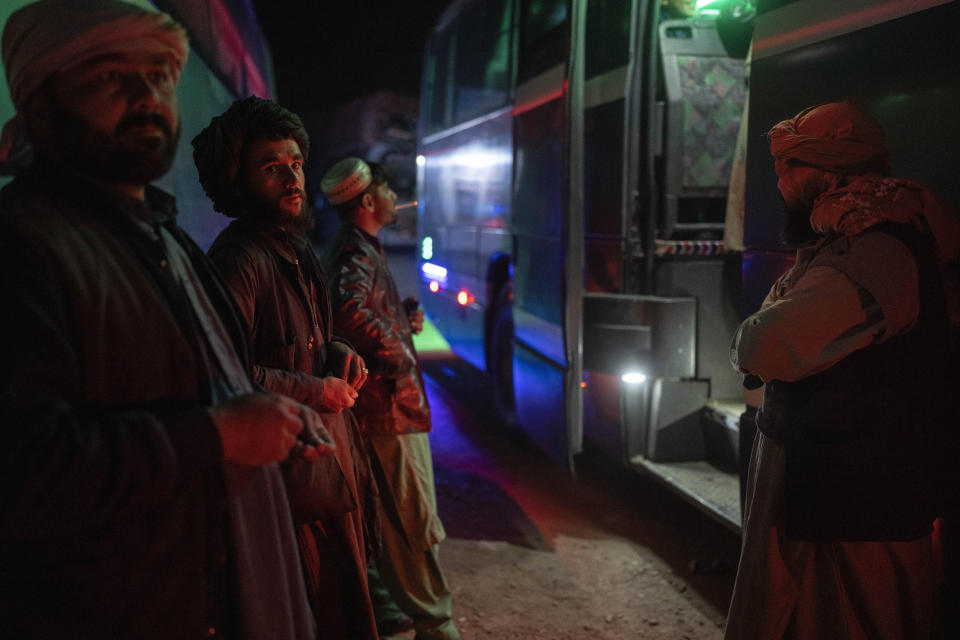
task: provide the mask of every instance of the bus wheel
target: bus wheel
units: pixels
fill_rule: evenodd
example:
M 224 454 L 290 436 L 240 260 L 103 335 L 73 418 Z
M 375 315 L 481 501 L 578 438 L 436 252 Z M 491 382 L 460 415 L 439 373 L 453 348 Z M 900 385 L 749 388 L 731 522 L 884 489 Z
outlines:
M 510 428 L 517 426 L 513 378 L 513 350 L 514 328 L 512 309 L 512 285 L 508 283 L 500 287 L 491 319 L 490 342 L 488 346 L 488 372 L 492 385 L 495 408 L 504 426 Z

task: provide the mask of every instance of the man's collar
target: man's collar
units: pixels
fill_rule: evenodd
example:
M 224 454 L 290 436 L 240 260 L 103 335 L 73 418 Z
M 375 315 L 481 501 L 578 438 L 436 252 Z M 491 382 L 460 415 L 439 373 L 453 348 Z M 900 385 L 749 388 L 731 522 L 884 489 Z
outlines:
M 235 224 L 259 236 L 282 258 L 291 263 L 295 263 L 299 260 L 298 253 L 308 250 L 309 242 L 305 234 L 297 230 L 289 230 L 269 221 L 252 218 L 239 218 Z
M 382 250 L 382 245 L 378 238 L 370 234 L 358 226 L 350 224 L 363 238 L 364 238 L 373 245 L 378 251 Z
M 47 157 L 38 156 L 23 177 L 43 185 L 44 189 L 78 196 L 94 202 L 111 205 L 128 215 L 133 215 L 151 224 L 165 224 L 176 220 L 177 212 L 175 198 L 161 189 L 149 184 L 145 187 L 145 201 L 140 201 L 107 186 L 63 163 Z

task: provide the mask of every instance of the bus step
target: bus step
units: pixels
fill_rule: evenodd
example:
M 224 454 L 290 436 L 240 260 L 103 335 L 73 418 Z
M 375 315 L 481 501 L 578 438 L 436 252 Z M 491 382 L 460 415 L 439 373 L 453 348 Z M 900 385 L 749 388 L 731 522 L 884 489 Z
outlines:
M 738 473 L 723 470 L 706 461 L 674 462 L 653 462 L 641 456 L 635 456 L 630 459 L 631 467 L 635 470 L 647 474 L 707 514 L 737 533 L 741 533 L 741 512 Z
M 705 458 L 720 467 L 727 468 L 732 471 L 737 469 L 739 462 L 739 425 L 741 414 L 747 409 L 745 404 L 741 399 L 735 400 L 710 400 L 703 409 L 701 422 L 704 439 Z

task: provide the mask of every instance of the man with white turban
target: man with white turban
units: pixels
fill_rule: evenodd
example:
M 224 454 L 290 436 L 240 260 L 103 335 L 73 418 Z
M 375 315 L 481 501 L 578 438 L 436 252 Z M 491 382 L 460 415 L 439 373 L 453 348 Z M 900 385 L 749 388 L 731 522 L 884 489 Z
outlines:
M 960 219 L 917 183 L 888 177 L 890 161 L 882 127 L 868 114 L 850 101 L 814 107 L 776 125 L 768 134 L 786 210 L 784 240 L 800 245 L 794 266 L 775 283 L 759 311 L 745 320 L 734 337 L 730 358 L 750 389 L 766 383 L 748 477 L 742 552 L 725 635 L 729 639 L 830 639 L 873 640 L 941 637 L 942 613 L 938 608 L 940 561 L 933 527 L 951 490 L 944 469 L 952 450 L 949 383 L 950 305 L 956 294 L 955 268 L 960 244 Z
M 311 460 L 329 453 L 316 412 L 283 396 L 253 392 L 242 325 L 231 298 L 204 255 L 177 225 L 173 198 L 148 184 L 168 171 L 176 147 L 179 125 L 175 86 L 189 51 L 185 31 L 166 16 L 113 0 L 43 0 L 16 11 L 4 27 L 1 53 L 19 124 L 6 129 L 7 150 L 17 147 L 10 133 L 23 132 L 34 150 L 34 161 L 0 192 L 0 296 L 4 301 L 4 330 L 0 334 L 0 425 L 4 439 L 0 471 L 0 638 L 236 638 L 293 640 L 313 637 L 315 627 L 306 599 L 283 482 L 276 464 L 292 451 Z
M 389 176 L 381 165 L 354 157 L 344 159 L 329 169 L 320 182 L 325 198 L 335 206 L 343 224 L 322 258 L 329 275 L 335 332 L 352 343 L 369 367 L 369 378 L 359 393 L 354 410 L 370 447 L 373 470 L 380 489 L 383 520 L 383 554 L 368 566 L 375 615 L 383 637 L 390 636 L 412 624 L 416 631 L 415 640 L 459 640 L 461 636 L 452 619 L 452 596 L 439 562 L 438 546 L 446 534 L 437 513 L 432 461 L 428 436 L 432 426 L 429 404 L 412 335 L 422 331 L 424 316 L 413 297 L 401 301 L 377 235 L 380 229 L 397 221 L 396 194 L 389 186 Z

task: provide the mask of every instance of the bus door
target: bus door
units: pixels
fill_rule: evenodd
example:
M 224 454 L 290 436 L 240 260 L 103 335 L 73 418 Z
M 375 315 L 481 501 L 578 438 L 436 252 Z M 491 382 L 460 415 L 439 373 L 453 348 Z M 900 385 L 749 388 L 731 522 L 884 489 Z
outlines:
M 739 258 L 724 255 L 722 242 L 726 199 L 731 163 L 745 97 L 743 61 L 728 57 L 711 19 L 664 22 L 656 27 L 637 25 L 637 32 L 649 34 L 635 45 L 634 80 L 630 93 L 635 109 L 626 111 L 636 124 L 628 129 L 644 132 L 631 138 L 636 149 L 624 151 L 634 194 L 622 245 L 628 248 L 620 291 L 588 293 L 584 301 L 584 355 L 586 369 L 619 376 L 628 374 L 620 390 L 621 421 L 626 432 L 621 439 L 627 458 L 641 456 L 659 461 L 703 459 L 706 454 L 700 412 L 713 398 L 739 398 L 739 381 L 727 362 L 729 339 L 739 320 Z
M 684 414 L 698 404 L 716 409 L 704 414 L 721 418 L 694 426 L 678 440 L 678 448 L 661 452 L 655 435 L 668 425 L 651 425 L 646 455 L 654 459 L 715 457 L 736 465 L 738 444 L 737 423 L 742 409 L 740 379 L 729 363 L 729 341 L 739 322 L 741 254 L 726 251 L 723 244 L 727 194 L 736 144 L 746 100 L 745 62 L 729 56 L 718 31 L 716 19 L 700 19 L 661 22 L 658 29 L 662 84 L 663 119 L 660 156 L 651 167 L 658 175 L 658 217 L 647 255 L 646 283 L 651 292 L 664 297 L 691 296 L 697 299 L 694 378 L 664 383 L 686 389 L 678 393 Z
M 575 219 L 581 218 L 579 179 L 570 165 L 580 166 L 582 136 L 577 131 L 582 118 L 569 118 L 578 113 L 582 92 L 582 42 L 575 34 L 581 30 L 586 0 L 526 0 L 521 6 L 517 78 L 514 107 L 514 165 L 513 222 L 514 238 L 513 317 L 514 324 L 513 377 L 517 422 L 550 457 L 572 469 L 574 455 L 581 449 L 580 370 L 580 304 L 582 273 L 582 237 Z

